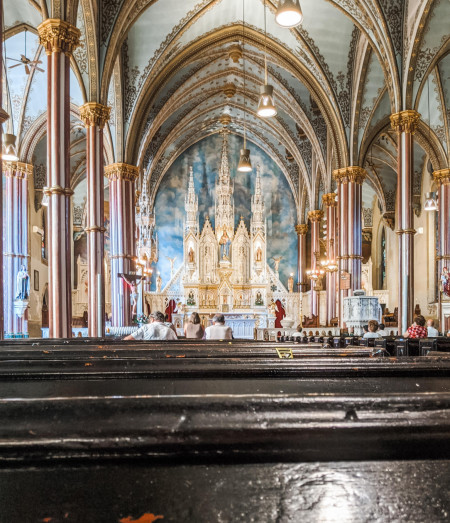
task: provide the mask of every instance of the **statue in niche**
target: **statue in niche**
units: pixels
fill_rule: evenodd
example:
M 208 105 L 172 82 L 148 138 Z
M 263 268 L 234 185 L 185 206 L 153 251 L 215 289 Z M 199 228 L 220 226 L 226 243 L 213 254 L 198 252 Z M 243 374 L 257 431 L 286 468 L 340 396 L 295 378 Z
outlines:
M 260 246 L 258 246 L 256 250 L 255 259 L 256 262 L 262 262 L 262 250 Z
M 195 305 L 195 299 L 193 291 L 191 290 L 189 293 L 187 300 L 187 305 L 191 306 L 194 305 Z
M 441 275 L 441 279 L 442 291 L 446 296 L 450 297 L 450 274 L 447 267 L 443 267 L 443 269 Z
M 162 279 L 160 275 L 159 273 L 156 279 L 156 289 L 159 294 L 161 292 L 162 284 Z
M 17 274 L 16 281 L 16 299 L 22 300 L 26 300 L 29 298 L 30 286 L 30 281 L 26 266 L 23 264 L 20 270 Z
M 225 260 L 229 260 L 230 258 L 230 250 L 231 242 L 226 230 L 225 230 L 221 238 L 219 243 L 220 245 L 220 255 L 221 259 Z
M 190 263 L 194 263 L 195 259 L 195 256 L 194 251 L 192 247 L 190 247 L 188 254 L 188 262 Z
M 262 295 L 260 291 L 258 291 L 256 295 L 255 305 L 256 305 L 260 306 L 264 304 L 263 303 Z

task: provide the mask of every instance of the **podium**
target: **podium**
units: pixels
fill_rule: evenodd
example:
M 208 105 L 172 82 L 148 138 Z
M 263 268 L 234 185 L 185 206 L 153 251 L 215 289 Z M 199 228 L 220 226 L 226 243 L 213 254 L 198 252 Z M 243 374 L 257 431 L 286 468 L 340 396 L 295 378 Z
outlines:
M 363 329 L 361 328 L 371 320 L 381 321 L 381 308 L 379 302 L 378 297 L 372 296 L 359 295 L 359 296 L 344 297 L 343 302 L 343 321 L 346 323 L 347 327 L 352 327 L 355 335 L 363 335 Z

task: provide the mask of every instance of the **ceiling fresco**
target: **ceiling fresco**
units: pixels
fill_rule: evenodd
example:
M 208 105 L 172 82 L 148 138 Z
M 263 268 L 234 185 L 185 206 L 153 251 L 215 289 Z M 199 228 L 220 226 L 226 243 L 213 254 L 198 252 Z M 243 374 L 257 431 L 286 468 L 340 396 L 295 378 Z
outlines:
M 365 207 L 377 196 L 385 210 L 395 201 L 396 138 L 389 128 L 389 114 L 405 109 L 418 109 L 425 126 L 421 136 L 433 141 L 441 165 L 448 161 L 450 138 L 450 43 L 448 27 L 450 1 L 444 0 L 300 0 L 305 19 L 299 27 L 287 31 L 274 22 L 275 0 L 245 0 L 245 26 L 243 30 L 242 0 L 50 0 L 44 2 L 17 0 L 4 2 L 5 55 L 18 58 L 24 51 L 24 30 L 27 26 L 27 55 L 42 60 L 43 71 L 26 75 L 22 67 L 10 69 L 8 61 L 3 72 L 3 107 L 11 116 L 4 129 L 17 135 L 20 143 L 37 143 L 33 134 L 40 132 L 46 111 L 46 55 L 39 46 L 36 27 L 62 5 L 70 22 L 80 28 L 82 45 L 74 52 L 70 81 L 72 116 L 75 123 L 79 106 L 90 100 L 109 105 L 113 109 L 105 132 L 109 161 L 123 161 L 141 167 L 151 182 L 150 193 L 154 198 L 165 174 L 184 151 L 222 130 L 221 116 L 230 115 L 229 131 L 242 137 L 245 123 L 248 141 L 265 152 L 283 176 L 293 195 L 300 221 L 306 208 L 319 208 L 321 192 L 333 188 L 332 169 L 354 164 L 366 166 L 370 175 L 363 192 Z M 264 59 L 266 52 L 269 82 L 274 86 L 278 115 L 267 122 L 256 116 L 259 91 L 264 82 Z M 82 138 L 74 136 L 72 146 L 73 179 L 79 183 L 85 175 Z M 423 150 L 415 158 L 415 172 L 423 171 Z M 238 44 L 245 54 L 230 57 L 230 49 Z M 228 97 L 224 91 L 226 84 L 234 84 L 235 92 Z M 267 10 L 267 41 L 264 32 L 264 5 Z

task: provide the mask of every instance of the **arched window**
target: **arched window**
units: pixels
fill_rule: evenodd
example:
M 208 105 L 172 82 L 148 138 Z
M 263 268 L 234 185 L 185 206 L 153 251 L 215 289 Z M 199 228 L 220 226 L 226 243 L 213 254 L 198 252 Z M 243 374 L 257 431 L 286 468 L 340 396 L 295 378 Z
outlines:
M 381 236 L 380 255 L 381 253 L 380 268 L 380 289 L 384 289 L 384 287 L 386 279 L 386 238 L 385 227 L 382 228 Z

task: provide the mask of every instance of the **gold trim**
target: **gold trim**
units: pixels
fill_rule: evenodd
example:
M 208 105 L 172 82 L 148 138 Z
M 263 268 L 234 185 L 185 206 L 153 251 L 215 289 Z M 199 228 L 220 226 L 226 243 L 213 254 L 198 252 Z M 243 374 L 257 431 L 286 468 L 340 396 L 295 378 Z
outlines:
M 106 106 L 98 103 L 90 102 L 80 106 L 80 117 L 86 127 L 97 126 L 103 128 L 110 117 L 111 107 Z
M 4 173 L 6 173 L 6 177 L 19 178 L 29 178 L 33 173 L 33 165 L 17 161 L 10 161 L 4 160 L 2 163 L 2 168 Z
M 56 185 L 55 186 L 49 187 L 45 187 L 43 190 L 43 194 L 50 196 L 54 194 L 64 195 L 68 196 L 72 196 L 75 192 L 70 188 L 63 188 L 62 186 Z
M 101 226 L 93 226 L 91 227 L 87 227 L 83 230 L 87 233 L 92 233 L 90 232 L 98 233 L 96 232 L 103 233 L 106 231 L 106 230 L 107 229 Z
M 421 115 L 417 111 L 413 110 L 406 110 L 395 113 L 390 116 L 391 125 L 392 129 L 398 132 L 403 132 L 407 133 L 414 134 L 417 128 Z
M 327 193 L 322 196 L 322 202 L 328 207 L 337 207 L 336 194 L 337 193 Z
M 111 255 L 108 257 L 112 260 L 113 259 L 129 259 L 135 262 L 136 256 L 131 255 L 122 253 L 122 254 Z
M 308 211 L 308 219 L 312 222 L 320 222 L 323 218 L 324 214 L 323 211 L 319 210 Z
M 116 163 L 106 166 L 104 169 L 104 175 L 111 180 L 115 180 L 122 179 L 128 181 L 134 182 L 138 178 L 139 174 L 139 168 L 135 166 L 124 163 Z
M 433 176 L 434 180 L 439 186 L 441 185 L 445 185 L 450 184 L 450 168 L 440 170 L 436 171 L 433 172 Z
M 299 224 L 295 226 L 295 230 L 298 236 L 299 235 L 306 235 L 308 231 L 308 224 Z
M 10 118 L 10 115 L 0 107 L 0 124 L 4 123 L 6 121 Z
M 356 259 L 363 260 L 363 256 L 359 255 L 342 255 L 344 256 L 339 256 L 338 255 L 337 260 L 343 260 Z
M 337 183 L 348 183 L 350 182 L 357 183 L 362 185 L 364 181 L 367 176 L 367 171 L 361 167 L 357 166 L 350 166 L 339 169 L 333 171 L 333 177 Z
M 80 44 L 81 31 L 79 29 L 67 22 L 59 19 L 47 19 L 38 26 L 39 42 L 45 49 L 47 56 L 55 52 L 63 52 L 69 57 Z

